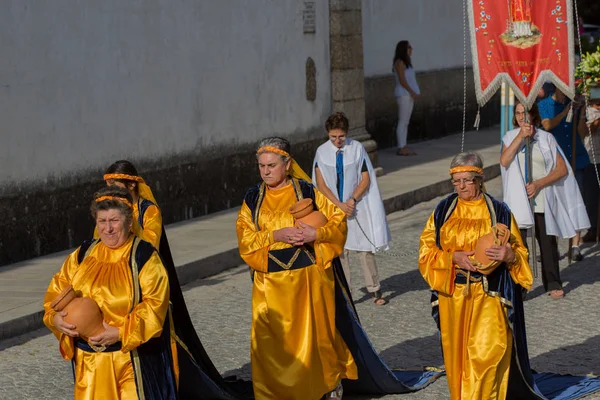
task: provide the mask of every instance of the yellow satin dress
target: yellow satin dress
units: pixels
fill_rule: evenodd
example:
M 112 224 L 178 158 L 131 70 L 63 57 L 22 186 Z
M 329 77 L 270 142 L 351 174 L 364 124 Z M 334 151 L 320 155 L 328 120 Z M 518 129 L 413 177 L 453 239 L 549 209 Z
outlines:
M 492 399 L 506 399 L 512 346 L 512 332 L 508 324 L 506 305 L 497 293 L 490 292 L 486 293 L 482 282 L 471 282 L 468 295 L 464 292 L 465 284 L 455 284 L 456 266 L 452 261 L 453 251 L 473 251 L 478 238 L 491 231 L 491 219 L 484 197 L 478 200 L 470 201 L 458 200 L 456 208 L 441 228 L 440 235 L 441 251 L 436 245 L 436 237 L 433 213 L 429 218 L 420 239 L 419 268 L 422 275 L 432 289 L 439 292 L 439 309 L 442 346 L 451 400 Z M 528 263 L 528 253 L 522 241 L 518 226 L 512 215 L 510 244 L 518 259 L 510 269 L 511 278 L 518 284 L 527 289 L 531 288 L 533 278 Z
M 276 190 L 266 189 L 258 220 L 261 230 L 257 231 L 248 206 L 244 203 L 239 213 L 236 225 L 240 253 L 245 262 L 255 270 L 252 297 L 251 361 L 255 400 L 278 399 L 301 400 L 317 400 L 330 391 L 344 378 L 357 379 L 357 367 L 351 354 L 335 326 L 335 312 L 334 279 L 331 263 L 344 249 L 346 229 L 345 214 L 315 189 L 315 199 L 318 209 L 328 217 L 328 225 L 318 229 L 315 243 L 316 263 L 305 268 L 268 273 L 268 251 L 292 247 L 288 244 L 274 241 L 273 231 L 294 225 L 294 220 L 288 210 L 297 201 L 292 184 Z
M 77 250 L 70 254 L 60 270 L 51 280 L 44 301 L 45 314 L 42 320 L 59 340 L 60 353 L 65 360 L 75 359 L 75 378 L 74 399 L 79 400 L 119 399 L 126 400 L 138 398 L 134 376 L 135 372 L 132 363 L 136 356 L 136 348 L 152 338 L 160 336 L 169 305 L 169 287 L 167 274 L 158 254 L 154 253 L 140 271 L 139 280 L 143 299 L 131 310 L 133 302 L 133 288 L 131 268 L 129 264 L 134 235 L 118 248 L 110 249 L 101 242 L 94 246 L 79 266 L 77 262 Z M 101 309 L 104 319 L 109 325 L 119 328 L 119 336 L 122 343 L 122 351 L 95 353 L 83 351 L 75 347 L 73 339 L 57 330 L 54 324 L 55 311 L 50 308 L 50 304 L 67 285 L 72 285 L 76 291 L 80 291 L 83 296 L 92 298 Z

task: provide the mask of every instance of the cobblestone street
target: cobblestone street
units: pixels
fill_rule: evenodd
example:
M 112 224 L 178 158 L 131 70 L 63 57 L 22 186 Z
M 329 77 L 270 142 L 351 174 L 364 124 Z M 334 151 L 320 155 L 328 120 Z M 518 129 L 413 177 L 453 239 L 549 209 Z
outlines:
M 388 216 L 393 239 L 390 251 L 376 256 L 384 293 L 390 303 L 382 307 L 376 306 L 361 290 L 363 279 L 357 269 L 357 259 L 353 259 L 353 290 L 361 320 L 372 341 L 385 361 L 393 368 L 412 369 L 428 365 L 439 366 L 443 364 L 435 324 L 430 315 L 429 291 L 417 268 L 418 240 L 425 222 L 439 200 L 437 199 Z M 600 250 L 597 245 L 583 248 L 584 261 L 567 266 L 566 258 L 561 259 L 561 269 L 566 295 L 563 300 L 554 300 L 544 294 L 539 277 L 525 304 L 529 350 L 532 368 L 538 371 L 577 374 L 600 374 L 600 320 L 598 316 L 600 285 Z M 251 284 L 247 267 L 241 266 L 215 276 L 194 282 L 184 287 L 186 300 L 197 329 L 207 351 L 221 372 L 249 378 L 249 340 L 251 313 Z M 37 331 L 0 343 L 0 399 L 72 399 L 72 378 L 70 364 L 60 358 L 56 340 L 46 329 Z M 446 382 L 444 377 L 422 391 L 407 395 L 388 396 L 384 399 L 422 399 L 439 400 L 448 398 Z M 486 184 L 491 193 L 497 196 L 500 191 L 500 180 L 496 179 Z M 567 251 L 567 240 L 560 240 L 561 255 Z M 592 395 L 588 399 L 600 399 L 600 395 Z M 359 399 L 345 395 L 344 399 Z

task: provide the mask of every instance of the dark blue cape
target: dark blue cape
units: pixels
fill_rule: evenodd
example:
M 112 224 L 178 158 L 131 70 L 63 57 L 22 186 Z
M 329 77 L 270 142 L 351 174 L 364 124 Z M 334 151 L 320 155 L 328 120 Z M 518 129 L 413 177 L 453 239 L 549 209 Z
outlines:
M 500 293 L 503 298 L 509 301 L 512 307 L 507 307 L 509 323 L 512 329 L 513 339 L 513 349 L 511 360 L 507 398 L 513 400 L 542 400 L 546 399 L 559 400 L 572 400 L 591 393 L 600 389 L 600 378 L 581 377 L 548 373 L 535 373 L 531 370 L 528 353 L 521 286 L 514 282 L 506 266 L 502 264 L 492 274 L 488 275 L 489 289 Z M 457 194 L 453 193 L 439 203 L 434 212 L 434 219 L 436 230 L 436 244 L 441 250 L 440 239 L 440 228 L 452 213 L 456 205 Z M 506 204 L 496 200 L 485 194 L 493 225 L 497 222 L 504 224 L 510 228 L 512 219 L 510 210 Z M 439 315 L 438 306 L 433 306 L 432 315 L 439 329 Z M 438 292 L 432 291 L 432 303 L 438 299 Z
M 405 393 L 419 390 L 425 387 L 443 375 L 443 371 L 435 370 L 402 371 L 390 369 L 377 353 L 360 323 L 340 261 L 336 257 L 332 266 L 335 277 L 336 327 L 352 354 L 358 367 L 358 380 L 344 380 L 343 384 L 345 393 L 370 394 L 376 395 Z M 252 213 L 253 221 L 259 230 L 258 218 L 264 187 L 257 185 L 248 191 L 244 200 Z M 315 209 L 317 209 L 313 184 L 301 180 L 297 181 L 292 180 L 295 187 L 298 199 L 305 198 L 312 198 Z
M 177 345 L 179 372 L 179 399 L 231 400 L 251 398 L 252 392 L 251 383 L 234 380 L 226 380 L 219 373 L 206 352 L 200 340 L 192 323 L 180 286 L 166 234 L 163 226 L 158 252 L 168 273 L 170 289 L 171 310 L 175 332 L 178 338 Z M 143 229 L 143 217 L 149 206 L 156 205 L 148 200 L 142 199 L 139 205 L 139 224 Z

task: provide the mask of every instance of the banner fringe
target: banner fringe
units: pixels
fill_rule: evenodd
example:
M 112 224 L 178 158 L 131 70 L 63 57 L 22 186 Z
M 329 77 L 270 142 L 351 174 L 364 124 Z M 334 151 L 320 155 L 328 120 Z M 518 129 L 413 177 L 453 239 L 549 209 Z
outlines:
M 532 86 L 529 96 L 526 97 L 520 88 L 507 73 L 499 73 L 484 91 L 481 86 L 480 71 L 478 52 L 474 26 L 475 20 L 474 11 L 474 7 L 476 0 L 464 0 L 468 1 L 469 27 L 473 64 L 474 83 L 477 101 L 480 107 L 484 106 L 494 95 L 501 86 L 503 81 L 512 89 L 517 99 L 521 103 L 529 110 L 536 101 L 539 90 L 546 81 L 550 81 L 570 99 L 575 98 L 574 78 L 575 66 L 573 24 L 573 5 L 571 1 L 566 1 L 568 28 L 569 32 L 568 37 L 568 45 L 569 79 L 568 83 L 563 82 L 555 73 L 550 70 L 542 70 Z

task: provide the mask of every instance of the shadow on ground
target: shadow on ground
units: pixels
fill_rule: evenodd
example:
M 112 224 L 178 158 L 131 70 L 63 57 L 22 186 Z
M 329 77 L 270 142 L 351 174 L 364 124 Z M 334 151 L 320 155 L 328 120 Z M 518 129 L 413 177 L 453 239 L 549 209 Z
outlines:
M 597 350 L 600 349 L 600 335 L 597 335 L 579 344 L 558 348 L 530 359 L 531 367 L 537 371 L 543 372 L 568 373 L 574 375 L 586 375 L 591 374 L 596 376 L 600 375 L 600 352 Z
M 582 261 L 573 263 L 566 267 L 561 269 L 560 273 L 563 283 L 563 287 L 566 297 L 571 292 L 584 285 L 588 284 L 590 285 L 600 281 L 600 255 L 596 253 L 598 245 L 591 248 L 584 249 L 583 253 L 585 257 Z M 537 297 L 545 294 L 544 286 L 540 285 L 526 295 L 525 302 Z M 538 272 L 541 268 L 541 264 L 538 263 Z

